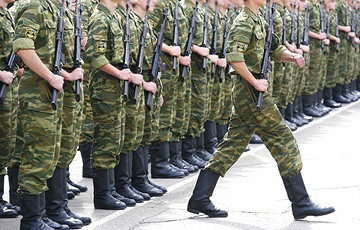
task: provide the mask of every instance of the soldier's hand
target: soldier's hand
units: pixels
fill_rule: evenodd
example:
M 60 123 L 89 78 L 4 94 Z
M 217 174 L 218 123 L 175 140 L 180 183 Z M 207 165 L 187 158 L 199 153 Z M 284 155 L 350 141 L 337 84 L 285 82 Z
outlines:
M 218 60 L 218 56 L 216 55 L 208 55 L 208 59 L 209 58 L 211 63 L 216 64 L 217 64 Z
M 341 40 L 340 38 L 336 37 L 335 40 L 337 44 L 340 44 Z
M 169 53 L 171 56 L 175 56 L 177 57 L 181 55 L 181 47 L 179 46 L 169 46 Z
M 299 49 L 296 49 L 295 52 L 296 53 L 300 55 L 304 54 L 303 53 L 303 50 Z
M 164 103 L 164 99 L 162 95 L 161 95 L 159 99 L 160 101 L 160 107 L 162 107 Z
M 346 32 L 350 32 L 351 31 L 351 27 L 350 26 L 346 26 L 344 27 L 345 31 Z
M 304 51 L 302 52 L 309 53 L 310 49 L 310 47 L 308 46 L 303 45 L 302 44 L 301 49 Z
M 129 70 L 131 69 L 122 69 L 121 71 L 120 69 L 118 76 L 117 76 L 120 80 L 129 81 L 130 81 L 131 78 L 133 73 Z
M 84 70 L 80 68 L 76 68 L 76 69 L 72 71 L 72 72 L 67 75 L 64 76 L 64 79 L 68 81 L 74 81 L 79 80 L 83 81 Z
M 139 74 L 132 74 L 130 80 L 130 82 L 135 83 L 133 84 L 141 86 L 142 85 L 144 81 L 143 79 L 143 75 Z
M 226 68 L 227 64 L 227 63 L 225 58 L 219 58 L 217 64 L 219 66 L 223 68 Z
M 330 40 L 329 39 L 325 39 L 323 40 L 325 45 L 328 46 L 330 45 Z
M 355 32 L 349 32 L 348 35 L 353 38 L 356 37 L 356 36 Z
M 157 90 L 157 85 L 153 82 L 148 82 L 144 81 L 144 89 L 149 92 L 151 92 L 154 96 Z
M 17 70 L 17 75 L 18 77 L 22 77 L 22 76 L 24 72 L 24 68 L 21 68 Z
M 321 40 L 327 39 L 325 38 L 327 37 L 326 33 L 320 32 L 319 35 L 318 39 Z
M 207 57 L 209 56 L 209 52 L 210 52 L 208 48 L 204 47 L 198 47 L 197 50 L 197 52 L 200 56 Z
M 62 76 L 58 75 L 52 75 L 54 76 L 50 78 L 49 84 L 55 89 L 59 92 L 61 92 L 63 87 L 64 82 L 64 78 Z
M 255 84 L 254 87 L 254 88 L 260 92 L 264 92 L 264 94 L 267 90 L 269 84 L 267 80 L 265 79 L 257 79 Z
M 355 37 L 355 43 L 360 44 L 360 39 L 357 37 Z
M 191 63 L 191 58 L 188 56 L 179 56 L 179 63 L 182 65 L 189 67 Z
M 305 60 L 302 55 L 297 55 L 299 54 L 293 56 L 294 61 L 297 65 L 300 69 L 301 68 L 305 66 Z
M 12 72 L 4 71 L 0 71 L 0 81 L 8 85 L 11 85 L 15 76 Z

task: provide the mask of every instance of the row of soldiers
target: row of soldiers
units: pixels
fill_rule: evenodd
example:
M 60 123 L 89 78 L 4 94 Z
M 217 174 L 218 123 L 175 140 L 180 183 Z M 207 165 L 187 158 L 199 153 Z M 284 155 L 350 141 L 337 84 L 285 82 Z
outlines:
M 10 184 L 10 202 L 23 210 L 22 229 L 37 227 L 46 229 L 50 227 L 58 229 L 78 228 L 91 222 L 90 218 L 78 216 L 67 207 L 66 187 L 67 169 L 74 157 L 78 146 L 83 158 L 83 177 L 93 177 L 95 209 L 121 209 L 165 193 L 167 189 L 149 180 L 147 165 L 150 156 L 152 178 L 181 178 L 204 167 L 227 131 L 232 108 L 231 96 L 232 82 L 229 67 L 224 59 L 228 31 L 242 5 L 242 1 L 222 0 L 197 1 L 193 0 L 130 0 L 81 1 L 82 7 L 74 1 L 68 3 L 69 11 L 62 0 L 19 0 L 9 10 L 2 13 L 4 36 L 1 66 L 1 82 L 11 85 L 1 108 L 1 128 L 2 148 L 5 152 L 1 170 L 7 166 Z M 273 99 L 288 122 L 289 127 L 294 129 L 325 113 L 328 109 L 323 106 L 340 107 L 334 102 L 346 103 L 357 100 L 355 80 L 358 75 L 356 60 L 355 44 L 359 44 L 356 32 L 358 18 L 356 2 L 307 2 L 278 2 L 274 15 L 274 31 L 283 41 L 289 50 L 306 55 L 308 69 L 298 69 L 291 64 L 273 62 L 270 82 Z M 58 23 L 63 2 L 63 27 L 64 57 L 61 74 L 54 71 Z M 8 74 L 11 70 L 7 66 L 12 48 L 22 61 L 16 75 Z M 81 17 L 82 40 L 80 45 L 75 43 L 77 23 L 73 19 L 76 6 Z M 5 216 L 16 216 L 19 210 L 4 201 L 1 206 Z M 83 62 L 77 64 L 75 49 L 81 45 Z M 57 109 L 53 109 L 50 102 L 58 90 Z M 75 97 L 78 80 L 83 81 L 80 85 L 80 98 Z M 263 8 L 265 18 L 271 7 Z M 322 49 L 322 40 L 327 50 L 326 54 Z M 236 48 L 241 50 L 246 48 L 239 44 Z M 16 191 L 19 185 L 20 202 Z M 294 38 L 295 34 L 300 37 L 297 43 Z M 157 63 L 161 51 L 161 65 Z M 341 36 L 336 36 L 337 27 Z M 324 21 L 330 17 L 330 24 Z M 346 40 L 347 33 L 352 39 Z M 330 33 L 324 33 L 326 27 Z M 0 183 L 4 184 L 2 175 Z

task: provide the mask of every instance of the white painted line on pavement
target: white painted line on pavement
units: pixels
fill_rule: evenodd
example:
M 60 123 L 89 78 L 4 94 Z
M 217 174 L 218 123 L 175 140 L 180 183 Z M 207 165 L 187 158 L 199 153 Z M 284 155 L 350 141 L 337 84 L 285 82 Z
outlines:
M 135 207 L 129 207 L 124 210 L 122 210 L 116 211 L 109 215 L 92 223 L 88 226 L 85 226 L 81 229 L 93 229 L 109 221 L 113 220 L 126 213 L 129 211 L 133 210 L 134 208 L 138 208 L 155 200 L 160 199 L 162 198 L 160 197 L 152 197 L 150 201 L 148 201 L 138 204 L 137 203 Z M 356 105 L 360 103 L 360 99 L 359 101 L 351 103 L 335 110 L 334 112 L 334 110 L 327 115 L 323 117 L 314 119 L 315 120 L 306 125 L 297 129 L 294 133 L 297 133 L 320 123 L 326 120 L 331 118 L 347 109 Z M 163 196 L 165 196 L 170 193 L 185 185 L 192 182 L 197 179 L 197 173 L 191 175 L 185 180 L 175 184 L 166 189 L 169 191 Z M 249 152 L 243 153 L 246 154 L 252 154 L 265 148 L 265 145 L 261 144 L 261 145 L 251 149 Z

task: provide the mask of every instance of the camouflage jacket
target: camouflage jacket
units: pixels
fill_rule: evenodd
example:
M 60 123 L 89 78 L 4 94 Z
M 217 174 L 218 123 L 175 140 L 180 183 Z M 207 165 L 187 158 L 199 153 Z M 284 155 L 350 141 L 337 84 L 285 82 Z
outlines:
M 81 0 L 81 4 L 83 4 L 83 8 L 81 25 L 82 31 L 82 37 L 87 37 L 89 19 L 95 10 L 98 4 L 99 4 L 99 0 Z
M 87 60 L 95 70 L 108 63 L 117 66 L 122 62 L 124 50 L 123 33 L 121 17 L 117 12 L 111 13 L 110 10 L 100 3 L 92 15 L 89 20 L 88 33 L 88 41 L 86 45 L 86 49 L 85 54 Z
M 6 66 L 12 49 L 12 45 L 14 34 L 14 27 L 11 16 L 10 15 L 4 8 L 0 7 L 0 70 L 4 70 Z
M 266 36 L 265 23 L 264 19 L 260 16 L 255 14 L 250 8 L 245 6 L 242 11 L 236 19 L 229 33 L 228 43 L 226 51 L 226 58 L 228 63 L 235 62 L 245 62 L 250 72 L 257 74 L 261 72 L 261 65 L 263 56 Z M 277 36 L 273 34 L 272 44 L 271 49 L 272 53 L 271 56 L 276 60 L 280 60 L 281 54 L 286 50 L 285 46 L 279 45 L 279 40 Z
M 57 21 L 60 13 L 61 3 L 56 0 L 31 0 L 27 1 L 24 1 L 19 4 L 15 19 L 16 25 L 13 47 L 14 52 L 24 49 L 24 50 L 33 49 L 47 68 L 52 69 L 54 64 L 57 25 Z M 73 15 L 65 6 L 64 17 L 64 44 L 62 51 L 65 56 L 65 67 L 73 67 L 74 41 L 74 36 Z

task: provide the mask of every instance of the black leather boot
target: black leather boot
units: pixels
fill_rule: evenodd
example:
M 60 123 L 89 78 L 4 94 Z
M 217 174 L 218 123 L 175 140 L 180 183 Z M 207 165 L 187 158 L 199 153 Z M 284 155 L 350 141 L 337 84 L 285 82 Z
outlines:
M 226 134 L 228 130 L 227 129 L 227 125 L 219 125 L 218 123 L 216 127 L 217 131 L 217 135 L 218 143 L 221 144 L 219 143 L 223 142 L 225 134 Z
M 317 94 L 319 107 L 323 110 L 325 114 L 326 114 L 332 111 L 332 109 L 331 108 L 324 105 L 323 102 L 323 90 L 319 90 Z
M 285 111 L 285 120 L 289 121 L 289 122 L 293 123 L 298 127 L 302 126 L 303 124 L 303 123 L 294 117 L 294 108 L 292 103 L 289 103 L 286 108 Z
M 115 198 L 110 194 L 110 188 L 109 190 L 110 185 L 109 180 L 109 169 L 96 169 L 92 169 L 93 174 L 94 196 L 94 203 L 95 209 L 119 210 L 121 210 L 126 208 L 126 204 Z
M 9 185 L 9 192 L 10 202 L 15 208 L 19 215 L 21 213 L 19 200 L 18 195 L 18 181 L 19 167 L 12 167 L 14 168 L 9 168 L 7 169 L 8 173 Z
M 14 209 L 11 209 L 6 206 L 6 204 L 7 202 L 3 200 L 4 188 L 4 175 L 0 175 L 0 218 L 14 218 L 18 216 L 18 212 Z
M 163 191 L 163 193 L 166 193 L 167 191 L 168 190 L 164 187 L 157 184 L 156 184 L 149 179 L 149 173 L 148 169 L 149 159 L 149 146 L 143 146 L 144 156 L 143 161 L 144 159 L 144 165 L 146 166 L 145 169 L 146 175 L 145 179 L 146 179 L 148 183 L 157 188 Z
M 135 200 L 136 203 L 142 203 L 145 199 L 140 195 L 132 191 L 128 183 L 129 181 L 130 176 L 129 171 L 129 158 L 128 154 L 125 154 L 121 153 L 120 156 L 120 160 L 118 165 L 114 168 L 115 178 L 115 184 L 116 192 L 121 195 L 127 198 Z
M 196 148 L 196 155 L 203 160 L 207 162 L 208 161 L 210 160 L 211 156 L 211 154 L 205 150 L 204 143 L 204 133 L 202 133 L 199 137 L 195 138 Z
M 160 143 L 152 143 L 149 150 L 150 151 L 151 161 L 151 177 L 154 178 L 181 178 L 185 177 L 185 173 L 182 170 L 172 167 L 169 160 L 170 160 L 169 143 L 167 142 L 164 142 Z
M 349 103 L 352 101 L 347 98 L 345 98 L 342 94 L 342 85 L 338 84 L 337 84 L 333 90 L 333 100 L 339 103 Z
M 309 123 L 309 121 L 303 117 L 302 117 L 300 113 L 299 96 L 298 96 L 296 97 L 295 98 L 293 104 L 293 117 L 298 120 L 301 124 L 300 126 L 304 125 Z
M 177 142 L 169 142 L 170 159 L 170 163 L 175 166 L 181 169 L 185 169 L 186 170 L 190 173 L 194 173 L 194 172 L 198 171 L 198 167 L 190 165 L 183 160 L 181 154 L 182 156 L 182 146 L 181 141 Z
M 65 168 L 67 169 L 66 172 L 67 172 L 66 177 L 67 175 L 67 183 L 72 186 L 80 190 L 80 192 L 85 192 L 89 189 L 87 187 L 76 183 L 71 180 L 70 177 L 69 167 Z
M 350 83 L 350 87 L 349 89 L 351 96 L 352 94 L 354 99 L 356 102 L 359 98 L 359 96 L 356 89 L 356 83 L 355 81 L 351 81 Z
M 115 198 L 125 203 L 127 207 L 132 207 L 136 205 L 136 201 L 133 199 L 128 198 L 123 196 L 118 193 L 117 192 L 115 186 L 115 174 L 114 169 L 110 169 L 109 172 L 109 186 L 110 194 Z
M 196 158 L 196 148 L 194 139 L 190 136 L 185 136 L 185 139 L 182 140 L 182 158 L 187 162 L 192 165 L 194 165 L 198 167 L 199 168 L 204 168 L 206 164 L 206 162 L 201 159 L 200 160 L 197 156 Z
M 342 96 L 348 99 L 349 100 L 351 101 L 349 102 L 353 102 L 355 101 L 353 95 L 352 96 L 349 92 L 349 84 L 347 83 L 346 85 L 345 83 L 342 87 Z
M 68 225 L 72 229 L 77 229 L 83 227 L 83 223 L 79 220 L 73 218 L 68 215 L 63 209 L 62 204 L 64 199 L 65 191 L 63 187 L 64 185 L 64 181 L 66 181 L 66 172 L 66 168 L 62 168 L 56 167 L 52 177 L 47 180 L 47 184 L 49 189 L 45 192 L 46 204 L 46 213 L 49 218 L 54 221 L 62 225 Z
M 292 209 L 293 215 L 295 219 L 302 219 L 308 216 L 320 216 L 324 215 L 329 214 L 336 210 L 332 207 L 322 207 L 316 204 L 310 199 L 305 187 L 301 174 L 299 173 L 295 175 L 288 178 L 283 178 L 283 182 L 289 199 L 292 203 Z
M 303 113 L 304 106 L 303 103 L 303 97 L 301 94 L 298 98 L 298 111 L 299 115 L 305 119 L 309 122 L 313 121 L 313 117 L 311 116 L 309 116 Z
M 313 107 L 314 99 L 313 101 L 314 95 L 304 95 L 302 96 L 303 100 L 303 113 L 307 115 L 307 116 L 316 117 L 320 117 L 322 116 L 320 112 L 313 108 L 315 107 Z
M 227 211 L 221 210 L 216 208 L 209 198 L 212 196 L 214 190 L 219 177 L 219 175 L 214 173 L 207 170 L 201 170 L 193 192 L 192 196 L 188 202 L 187 211 L 197 214 L 200 212 L 205 214 L 211 217 L 227 217 L 228 215 Z
M 44 223 L 48 225 L 50 227 L 54 229 L 65 230 L 70 230 L 70 227 L 67 225 L 62 225 L 54 221 L 47 217 L 45 208 L 46 206 L 45 193 L 41 193 L 43 194 L 40 194 L 40 215 Z
M 90 158 L 92 146 L 92 143 L 87 143 L 79 145 L 79 151 L 80 149 L 83 165 L 83 174 L 82 174 L 84 178 L 92 178 L 92 171 Z
M 133 187 L 138 191 L 149 194 L 152 198 L 154 196 L 156 197 L 164 195 L 163 191 L 155 187 L 148 183 L 145 177 L 147 176 L 146 173 L 146 167 L 148 167 L 144 165 L 144 154 L 143 147 L 139 146 L 137 150 L 133 152 L 133 158 L 132 165 L 133 163 L 132 171 L 132 175 L 131 182 Z
M 279 110 L 283 118 L 285 123 L 289 128 L 291 131 L 295 131 L 297 128 L 296 124 L 292 123 L 285 119 L 285 109 L 280 107 L 278 107 Z
M 217 129 L 216 122 L 214 121 L 206 121 L 204 125 L 205 130 L 204 135 L 204 145 L 205 149 L 208 153 L 213 154 L 215 151 L 218 145 Z
M 20 230 L 53 230 L 53 229 L 43 222 L 43 221 L 40 214 L 40 195 L 32 195 L 20 192 L 19 197 L 20 207 L 22 211 L 22 216 L 23 216 L 20 223 Z
M 128 165 L 129 163 L 128 172 L 129 176 L 127 182 L 129 186 L 130 189 L 135 193 L 143 197 L 145 201 L 150 200 L 151 198 L 151 196 L 149 194 L 142 192 L 139 191 L 133 187 L 131 182 L 133 166 L 133 153 L 130 153 L 128 157 Z
M 72 218 L 80 220 L 83 224 L 85 227 L 85 225 L 89 225 L 92 222 L 90 217 L 80 216 L 79 216 L 73 212 L 72 212 L 68 206 L 67 187 L 67 180 L 68 170 L 67 168 L 63 168 L 61 169 L 62 179 L 62 187 L 63 200 L 61 206 L 66 213 Z
M 323 93 L 324 101 L 324 105 L 331 108 L 338 108 L 342 106 L 341 103 L 339 103 L 333 100 L 333 89 L 331 88 L 324 88 Z

